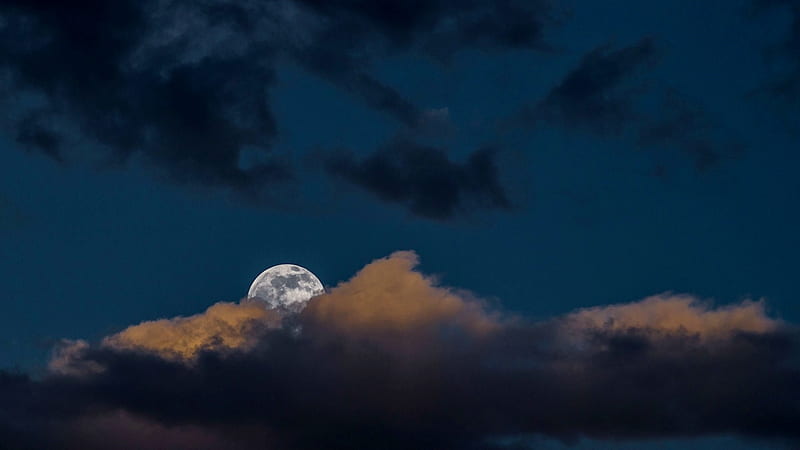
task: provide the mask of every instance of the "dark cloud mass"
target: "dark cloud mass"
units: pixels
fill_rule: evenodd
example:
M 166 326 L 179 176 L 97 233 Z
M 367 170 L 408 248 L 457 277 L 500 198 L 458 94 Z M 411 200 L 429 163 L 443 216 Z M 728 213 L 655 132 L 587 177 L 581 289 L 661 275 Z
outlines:
M 439 286 L 414 270 L 417 256 L 407 251 L 370 263 L 351 280 L 312 300 L 299 316 L 287 319 L 293 326 L 280 326 L 275 315 L 252 303 L 221 303 L 196 316 L 142 323 L 93 345 L 78 341 L 66 344 L 52 360 L 49 373 L 40 379 L 0 372 L 0 438 L 12 448 L 35 448 L 42 445 L 69 448 L 155 448 L 213 448 L 223 443 L 226 448 L 502 448 L 502 436 L 543 435 L 568 440 L 583 436 L 604 439 L 693 436 L 728 433 L 758 438 L 799 439 L 796 422 L 800 414 L 797 328 L 765 316 L 763 303 L 747 302 L 714 308 L 692 297 L 664 294 L 632 303 L 584 309 L 543 322 L 532 322 L 491 310 L 468 294 Z
M 152 2 L 4 2 L 0 8 L 4 22 L 0 39 L 0 64 L 18 89 L 33 98 L 28 101 L 18 99 L 12 106 L 23 110 L 17 138 L 22 143 L 60 160 L 73 159 L 77 152 L 69 147 L 98 143 L 112 161 L 124 161 L 135 154 L 142 154 L 177 180 L 249 190 L 264 181 L 286 178 L 288 169 L 277 161 L 265 163 L 249 170 L 238 168 L 239 152 L 247 146 L 266 148 L 277 131 L 267 104 L 267 89 L 273 77 L 268 46 L 246 41 L 242 53 L 214 49 L 214 44 L 188 46 L 183 35 L 170 41 L 158 35 L 158 31 L 168 32 L 170 28 L 156 30 L 157 15 L 173 13 L 157 9 Z M 207 33 L 213 26 L 230 27 L 230 19 L 199 7 L 185 14 L 200 14 L 198 30 L 174 30 L 189 33 Z M 78 142 L 64 142 L 67 135 L 76 135 Z M 233 29 L 228 29 L 231 41 L 238 39 Z
M 416 1 L 391 0 L 379 2 L 372 2 L 365 0 L 299 0 L 304 4 L 310 5 L 317 12 L 357 31 L 378 31 L 387 38 L 389 45 L 400 47 L 416 46 L 432 54 L 445 57 L 464 46 L 491 48 L 544 48 L 544 29 L 554 19 L 550 2 L 540 0 L 528 1 L 505 0 L 496 2 L 446 0 Z
M 509 209 L 512 205 L 498 178 L 494 151 L 488 148 L 480 149 L 474 152 L 462 163 L 451 161 L 442 149 L 420 145 L 404 140 L 396 140 L 373 154 L 359 161 L 352 155 L 345 153 L 330 156 L 325 163 L 327 171 L 365 189 L 385 201 L 405 205 L 413 214 L 434 219 L 447 219 L 476 207 L 495 209 Z
M 141 157 L 175 180 L 221 187 L 256 195 L 271 183 L 292 177 L 289 161 L 272 150 L 280 126 L 268 103 L 276 66 L 290 61 L 350 92 L 376 110 L 385 112 L 407 127 L 419 126 L 425 113 L 391 87 L 370 75 L 371 62 L 394 51 L 411 50 L 442 59 L 462 48 L 542 48 L 543 30 L 551 14 L 545 1 L 527 2 L 508 0 L 491 4 L 469 1 L 400 2 L 272 0 L 250 2 L 159 0 L 105 2 L 93 0 L 72 2 L 7 0 L 0 3 L 0 70 L 13 95 L 6 95 L 4 106 L 19 144 L 61 161 L 84 160 L 118 163 Z M 253 164 L 243 165 L 244 155 L 255 155 Z

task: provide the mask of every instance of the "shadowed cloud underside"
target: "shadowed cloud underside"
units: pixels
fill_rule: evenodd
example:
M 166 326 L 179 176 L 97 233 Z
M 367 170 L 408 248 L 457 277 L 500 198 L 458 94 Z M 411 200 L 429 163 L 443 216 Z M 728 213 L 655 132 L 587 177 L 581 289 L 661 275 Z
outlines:
M 67 341 L 56 351 L 48 374 L 39 380 L 6 373 L 0 379 L 0 413 L 13 418 L 1 436 L 13 443 L 48 442 L 68 436 L 72 444 L 82 445 L 143 427 L 152 430 L 152 440 L 137 437 L 145 448 L 185 432 L 197 438 L 180 441 L 189 447 L 231 438 L 233 448 L 260 448 L 266 441 L 273 448 L 366 448 L 377 445 L 393 448 L 503 448 L 496 436 L 527 434 L 569 439 L 579 436 L 614 439 L 732 433 L 754 437 L 799 438 L 792 421 L 798 412 L 796 327 L 766 316 L 763 302 L 745 302 L 716 307 L 687 295 L 662 294 L 637 302 L 588 308 L 543 321 L 531 321 L 496 310 L 467 292 L 445 287 L 415 270 L 417 256 L 412 252 L 399 252 L 368 264 L 353 277 L 312 300 L 300 314 L 283 316 L 257 302 L 219 303 L 195 316 L 158 320 L 135 325 L 95 343 Z

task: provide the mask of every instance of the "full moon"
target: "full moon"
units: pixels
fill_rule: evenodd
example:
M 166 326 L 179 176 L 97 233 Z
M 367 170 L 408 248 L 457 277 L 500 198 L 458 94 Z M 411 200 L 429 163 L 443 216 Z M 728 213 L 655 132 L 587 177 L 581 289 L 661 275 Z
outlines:
M 247 296 L 251 298 L 257 298 L 267 303 L 270 308 L 279 309 L 284 309 L 294 312 L 299 312 L 311 298 L 324 293 L 324 288 L 320 280 L 310 271 L 300 266 L 292 264 L 281 264 L 269 268 L 262 272 L 252 283 Z

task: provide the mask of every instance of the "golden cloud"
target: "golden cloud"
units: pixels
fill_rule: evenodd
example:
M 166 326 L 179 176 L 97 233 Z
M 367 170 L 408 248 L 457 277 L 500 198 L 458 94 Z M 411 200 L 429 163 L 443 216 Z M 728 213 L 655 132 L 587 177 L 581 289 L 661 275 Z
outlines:
M 443 324 L 454 326 L 475 334 L 484 334 L 499 326 L 498 316 L 487 312 L 482 303 L 468 294 L 437 286 L 435 280 L 414 270 L 419 261 L 417 255 L 410 251 L 399 251 L 387 257 L 376 260 L 367 265 L 351 279 L 338 285 L 328 293 L 312 299 L 302 314 L 304 319 L 346 335 L 413 333 L 430 331 Z
M 764 301 L 747 301 L 715 308 L 708 303 L 689 295 L 679 295 L 663 294 L 645 298 L 641 301 L 581 309 L 565 316 L 564 320 L 572 330 L 603 330 L 608 331 L 647 330 L 672 333 L 678 332 L 692 334 L 704 338 L 723 338 L 737 332 L 765 333 L 776 330 L 779 326 L 780 322 L 767 316 Z
M 259 301 L 244 300 L 239 303 L 220 302 L 211 306 L 205 312 L 187 317 L 180 317 L 145 322 L 128 328 L 103 340 L 102 345 L 118 349 L 144 351 L 155 353 L 167 359 L 191 360 L 201 351 L 209 350 L 218 351 L 234 349 L 247 349 L 256 344 L 260 330 L 279 326 L 281 318 L 277 312 L 265 308 Z
M 419 257 L 412 251 L 401 251 L 371 262 L 349 280 L 341 283 L 327 293 L 313 298 L 299 316 L 293 318 L 304 332 L 320 332 L 335 339 L 374 340 L 398 350 L 418 351 L 425 342 L 436 344 L 439 331 L 452 329 L 478 339 L 504 329 L 511 323 L 520 323 L 520 319 L 488 310 L 481 301 L 468 293 L 437 285 L 436 280 L 415 271 Z M 763 302 L 746 301 L 716 308 L 689 295 L 661 294 L 637 302 L 584 308 L 544 323 L 556 324 L 567 345 L 582 343 L 587 334 L 595 331 L 622 332 L 633 330 L 661 333 L 684 333 L 706 338 L 726 338 L 737 332 L 763 333 L 775 331 L 781 323 L 767 316 Z M 192 362 L 201 351 L 249 350 L 257 344 L 266 330 L 280 328 L 283 318 L 279 312 L 266 308 L 261 301 L 244 299 L 239 303 L 220 302 L 197 315 L 144 322 L 103 339 L 101 345 L 107 348 L 149 352 L 171 360 Z M 67 375 L 94 373 L 103 370 L 97 364 L 82 357 L 91 346 L 84 341 L 66 341 L 55 352 L 50 364 L 51 372 Z

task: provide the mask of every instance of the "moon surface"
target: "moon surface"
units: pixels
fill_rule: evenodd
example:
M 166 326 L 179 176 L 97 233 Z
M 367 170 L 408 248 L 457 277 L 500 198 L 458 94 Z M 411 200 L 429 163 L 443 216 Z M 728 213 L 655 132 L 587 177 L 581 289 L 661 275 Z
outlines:
M 311 298 L 324 293 L 324 287 L 320 280 L 310 271 L 300 266 L 292 264 L 281 264 L 269 268 L 262 272 L 251 284 L 248 294 L 248 298 L 256 298 L 266 302 L 270 308 L 288 310 L 294 312 L 299 312 Z

